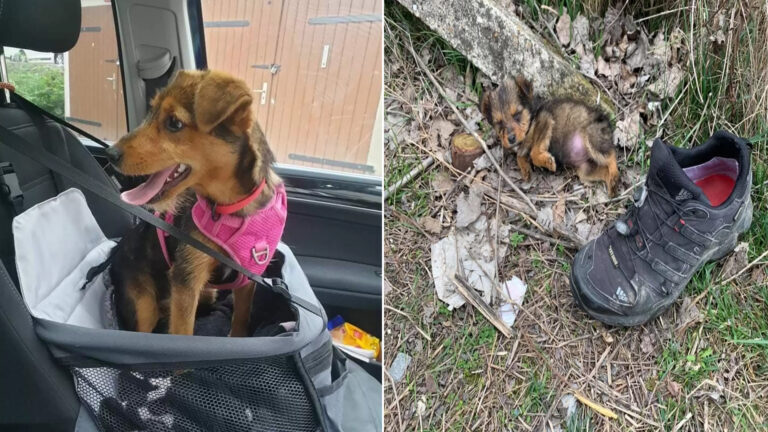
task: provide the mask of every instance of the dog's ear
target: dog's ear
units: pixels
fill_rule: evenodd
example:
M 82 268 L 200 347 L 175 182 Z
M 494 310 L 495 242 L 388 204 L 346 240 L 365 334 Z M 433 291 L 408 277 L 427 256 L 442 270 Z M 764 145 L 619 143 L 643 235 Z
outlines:
M 515 77 L 515 81 L 520 90 L 522 95 L 525 99 L 529 101 L 533 99 L 533 86 L 532 82 L 521 75 Z
M 253 99 L 250 88 L 243 81 L 219 72 L 209 72 L 201 81 L 195 93 L 194 101 L 195 119 L 198 129 L 205 133 L 209 132 L 220 124 L 224 123 L 231 128 L 244 133 L 250 131 L 253 123 L 251 104 Z

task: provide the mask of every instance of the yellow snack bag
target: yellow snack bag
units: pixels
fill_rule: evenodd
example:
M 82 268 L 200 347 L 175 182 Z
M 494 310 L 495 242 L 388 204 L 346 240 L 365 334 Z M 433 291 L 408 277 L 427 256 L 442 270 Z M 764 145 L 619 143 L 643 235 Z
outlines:
M 349 323 L 344 322 L 344 323 L 334 328 L 330 331 L 332 338 L 336 341 L 345 345 L 373 351 L 375 358 L 379 358 L 380 352 L 380 340 L 357 327 Z

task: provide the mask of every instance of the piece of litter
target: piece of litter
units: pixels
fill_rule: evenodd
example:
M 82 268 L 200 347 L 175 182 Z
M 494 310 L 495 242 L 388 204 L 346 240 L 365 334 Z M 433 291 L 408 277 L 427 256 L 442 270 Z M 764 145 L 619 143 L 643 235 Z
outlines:
M 399 352 L 398 353 L 389 369 L 389 373 L 395 383 L 399 382 L 405 375 L 407 368 L 411 362 L 411 358 L 409 355 Z
M 571 394 L 566 394 L 561 398 L 560 403 L 562 407 L 565 411 L 565 418 L 566 422 L 575 412 L 576 408 L 576 403 L 577 399 Z
M 473 161 L 474 168 L 479 171 L 493 167 L 490 159 L 487 154 L 483 154 L 483 155 Z M 503 154 L 503 149 L 501 146 L 497 146 L 490 149 L 490 153 L 497 162 L 502 158 Z
M 426 411 L 426 404 L 423 399 L 416 402 L 416 412 L 418 416 L 422 416 Z
M 456 226 L 460 228 L 466 227 L 478 219 L 482 211 L 482 201 L 483 193 L 478 187 L 470 187 L 469 192 L 465 194 L 463 193 L 457 198 L 457 205 Z
M 499 317 L 510 329 L 515 322 L 518 311 L 522 304 L 527 288 L 526 284 L 516 276 L 513 276 L 513 278 L 505 282 L 502 287 L 506 295 L 506 299 L 502 299 L 502 303 L 498 310 Z
M 496 219 L 488 220 L 485 215 L 481 215 L 476 221 L 465 228 L 452 230 L 448 235 L 431 246 L 431 255 L 432 273 L 438 298 L 448 304 L 450 311 L 465 304 L 465 298 L 457 292 L 450 278 L 457 273 L 463 273 L 471 287 L 480 292 L 483 300 L 491 305 L 494 297 L 494 282 L 490 277 L 495 274 L 497 266 L 496 252 L 500 261 L 507 255 L 508 242 L 499 242 L 498 239 L 508 239 L 511 227 L 505 224 L 499 225 Z M 492 245 L 496 243 L 496 251 Z

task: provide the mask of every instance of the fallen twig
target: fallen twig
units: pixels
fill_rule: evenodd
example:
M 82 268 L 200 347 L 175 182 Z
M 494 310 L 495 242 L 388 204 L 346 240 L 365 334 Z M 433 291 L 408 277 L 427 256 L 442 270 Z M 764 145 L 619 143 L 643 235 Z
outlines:
M 519 201 L 509 196 L 502 195 L 497 198 L 495 190 L 490 187 L 483 184 L 477 184 L 477 187 L 481 189 L 486 196 L 493 200 L 498 200 L 504 207 L 525 215 L 534 220 L 537 218 L 537 213 L 531 211 Z M 555 226 L 553 226 L 551 231 L 569 240 L 577 248 L 584 244 L 584 240 L 567 231 Z
M 394 380 L 389 373 L 386 368 L 382 368 L 383 372 L 389 379 L 391 383 L 391 387 L 393 396 L 396 402 L 397 413 L 399 429 L 401 432 L 404 431 L 402 420 L 402 416 L 400 408 L 399 400 L 397 396 L 396 384 Z
M 609 418 L 614 419 L 618 418 L 617 414 L 611 410 L 588 399 L 583 395 L 577 392 L 573 395 L 583 404 L 602 415 Z
M 408 49 L 412 55 L 416 63 L 436 88 L 440 94 L 446 101 L 466 130 L 469 133 L 481 144 L 485 153 L 499 174 L 525 202 L 535 213 L 536 208 L 529 198 L 525 195 L 503 171 L 498 163 L 491 153 L 485 141 L 471 128 L 469 124 L 447 96 L 445 91 L 432 74 L 424 64 L 413 48 L 413 45 L 409 35 L 407 35 L 409 42 Z
M 384 304 L 384 308 L 391 311 L 401 315 L 407 318 L 413 325 L 418 332 L 426 339 L 431 342 L 432 340 L 430 336 L 423 330 L 418 326 L 411 316 L 404 312 L 390 306 Z
M 388 187 L 384 194 L 384 200 L 386 200 L 389 196 L 397 191 L 401 187 L 409 182 L 434 163 L 434 159 L 431 155 L 425 159 L 402 178 L 392 185 Z
M 556 245 L 560 244 L 567 248 L 572 249 L 578 249 L 580 246 L 566 239 L 557 239 L 546 235 L 523 227 L 519 225 L 510 223 L 510 226 L 515 230 L 530 237 L 537 239 L 537 240 L 546 241 Z
M 451 280 L 462 295 L 469 302 L 483 314 L 505 337 L 509 338 L 512 336 L 512 332 L 496 314 L 490 306 L 482 299 L 462 276 L 456 273 L 455 275 L 451 276 Z

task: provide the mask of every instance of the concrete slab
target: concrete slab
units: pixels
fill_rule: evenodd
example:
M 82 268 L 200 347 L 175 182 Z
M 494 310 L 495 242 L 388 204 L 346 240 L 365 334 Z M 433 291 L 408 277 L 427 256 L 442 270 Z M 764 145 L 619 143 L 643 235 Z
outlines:
M 493 0 L 397 0 L 404 6 L 461 52 L 481 70 L 497 82 L 507 76 L 524 75 L 533 81 L 535 91 L 544 96 L 560 96 L 575 97 L 591 103 L 599 102 L 610 114 L 615 112 L 612 102 L 584 76 L 572 66 L 546 41 L 537 35 L 510 11 Z

